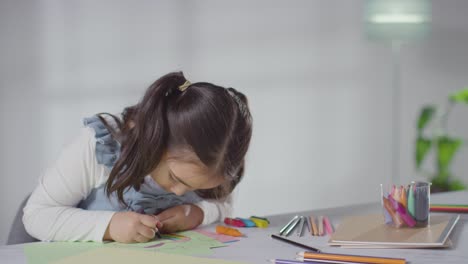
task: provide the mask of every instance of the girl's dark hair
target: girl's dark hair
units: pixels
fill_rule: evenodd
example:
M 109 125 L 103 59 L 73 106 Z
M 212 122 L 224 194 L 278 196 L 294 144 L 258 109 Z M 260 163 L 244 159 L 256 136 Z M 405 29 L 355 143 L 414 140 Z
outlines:
M 249 146 L 252 133 L 252 120 L 246 96 L 232 88 L 225 88 L 204 82 L 194 83 L 183 91 L 178 88 L 186 82 L 183 72 L 172 72 L 158 79 L 149 87 L 141 101 L 135 105 L 124 109 L 121 120 L 115 116 L 111 115 L 118 125 L 118 130 L 112 128 L 101 113 L 99 117 L 111 132 L 114 138 L 121 143 L 121 153 L 112 170 L 106 185 L 107 196 L 116 191 L 120 202 L 124 204 L 123 195 L 127 188 L 133 187 L 138 191 L 145 177 L 157 167 L 165 151 L 169 149 L 188 149 L 194 152 L 202 163 L 219 175 L 224 175 L 226 179 L 220 186 L 210 189 L 196 191 L 199 196 L 206 199 L 224 199 L 242 179 L 244 171 L 244 159 Z

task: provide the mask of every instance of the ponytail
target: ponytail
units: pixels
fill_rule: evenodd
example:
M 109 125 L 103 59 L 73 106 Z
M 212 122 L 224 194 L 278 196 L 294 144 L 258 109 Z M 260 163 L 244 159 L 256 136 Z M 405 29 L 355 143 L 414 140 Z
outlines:
M 116 139 L 119 139 L 122 147 L 120 156 L 112 169 L 106 184 L 106 192 L 108 196 L 115 191 L 120 202 L 126 205 L 123 195 L 128 187 L 132 187 L 139 191 L 140 186 L 144 180 L 144 177 L 154 170 L 159 163 L 167 147 L 169 132 L 166 112 L 168 100 L 177 92 L 179 92 L 178 87 L 186 82 L 185 78 L 181 72 L 176 72 L 165 75 L 153 83 L 147 90 L 142 100 L 136 105 L 132 107 L 126 108 L 123 114 L 123 124 L 120 125 L 120 132 Z

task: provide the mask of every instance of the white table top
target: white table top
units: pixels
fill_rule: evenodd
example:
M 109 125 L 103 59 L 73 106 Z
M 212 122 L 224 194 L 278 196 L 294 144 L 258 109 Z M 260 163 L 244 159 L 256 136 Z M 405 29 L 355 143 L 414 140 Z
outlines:
M 372 213 L 379 213 L 381 210 L 379 203 L 375 203 L 320 210 L 278 215 L 268 217 L 271 223 L 269 227 L 265 229 L 257 228 L 245 228 L 241 231 L 248 236 L 234 243 L 227 247 L 214 249 L 214 254 L 209 257 L 244 261 L 250 263 L 269 263 L 265 260 L 278 258 L 285 259 L 293 259 L 298 251 L 303 251 L 303 249 L 272 239 L 270 235 L 277 232 L 296 214 L 308 215 L 312 214 L 317 215 L 327 215 L 334 226 L 338 225 L 343 216 Z M 349 254 L 404 258 L 410 263 L 467 263 L 468 257 L 468 230 L 465 226 L 468 221 L 468 214 L 461 214 L 460 220 L 452 233 L 451 238 L 453 244 L 453 248 L 441 249 L 346 249 L 327 246 L 328 237 L 314 237 L 309 235 L 299 238 L 308 244 L 320 249 L 325 252 L 330 253 Z M 26 259 L 23 252 L 23 244 L 18 245 L 0 246 L 0 263 L 9 263 L 13 264 L 26 263 Z M 431 197 L 431 203 L 451 203 L 468 204 L 468 191 L 456 192 L 437 194 L 433 194 Z M 206 228 L 214 231 L 213 225 Z

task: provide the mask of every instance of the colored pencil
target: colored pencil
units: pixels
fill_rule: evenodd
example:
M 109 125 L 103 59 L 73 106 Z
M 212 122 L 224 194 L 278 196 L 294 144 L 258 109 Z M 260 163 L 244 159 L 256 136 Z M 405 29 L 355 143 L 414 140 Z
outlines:
M 333 228 L 329 219 L 327 216 L 324 216 L 324 220 L 323 218 L 325 227 L 327 233 L 330 235 L 333 233 Z
M 319 236 L 323 236 L 324 234 L 323 218 L 323 216 L 319 216 L 318 219 L 318 232 Z
M 293 241 L 278 235 L 273 234 L 270 236 L 274 239 L 281 240 L 279 241 L 285 242 L 292 245 L 306 249 L 316 252 L 320 252 L 320 250 L 316 248 L 303 244 Z
M 337 264 L 364 264 L 363 262 L 359 262 L 343 261 L 336 261 L 317 259 L 306 259 L 302 257 L 296 257 L 296 260 L 299 261 L 304 264 L 316 264 L 314 263 L 321 264 L 330 264 L 328 263 Z
M 312 252 L 298 252 L 298 259 L 307 262 L 312 261 L 312 262 L 321 260 L 326 261 L 336 261 L 364 263 L 383 264 L 406 264 L 406 259 L 392 258 L 381 257 L 367 256 L 353 255 L 335 254 L 331 254 Z
M 458 204 L 431 204 L 430 207 L 430 211 L 435 212 L 445 212 L 464 213 L 468 213 L 468 205 Z
M 459 207 L 468 208 L 468 204 L 431 204 L 431 206 L 450 207 Z
M 318 228 L 316 224 L 315 218 L 311 215 L 310 218 L 311 226 L 312 224 L 313 234 L 311 235 L 317 236 L 318 234 Z
M 300 263 L 305 264 L 303 263 L 305 262 L 296 260 L 278 259 L 271 259 L 267 261 L 271 262 L 269 263 L 282 264 L 293 264 Z M 342 264 L 345 262 L 325 261 L 316 261 L 314 262 L 310 261 L 305 263 L 310 264 L 321 264 L 325 263 L 330 264 Z M 347 262 L 344 264 L 355 264 L 352 262 Z M 363 264 L 361 263 L 354 263 L 357 264 Z
M 296 260 L 277 259 L 270 259 L 269 262 L 277 264 L 293 264 L 300 263 L 304 264 L 304 262 Z M 316 262 L 319 263 L 321 264 L 321 262 Z
M 401 186 L 400 191 L 400 200 L 404 207 L 406 208 L 407 206 L 407 195 L 406 190 L 404 186 Z
M 312 228 L 310 224 L 310 222 L 306 216 L 304 216 L 305 224 L 306 222 L 307 230 L 310 232 L 312 232 Z
M 313 224 L 313 220 L 312 216 L 309 216 L 308 219 L 310 230 L 309 230 L 311 235 L 314 236 Z

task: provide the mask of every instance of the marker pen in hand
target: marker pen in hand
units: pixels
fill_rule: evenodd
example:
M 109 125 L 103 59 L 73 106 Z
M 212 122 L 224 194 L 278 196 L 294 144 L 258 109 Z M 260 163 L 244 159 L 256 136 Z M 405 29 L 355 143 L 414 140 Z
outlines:
M 156 221 L 156 228 L 158 229 L 156 232 L 155 230 L 155 234 L 160 240 L 162 237 L 162 236 L 159 230 L 162 227 L 162 223 L 159 221 L 158 217 L 154 216 L 154 217 Z

